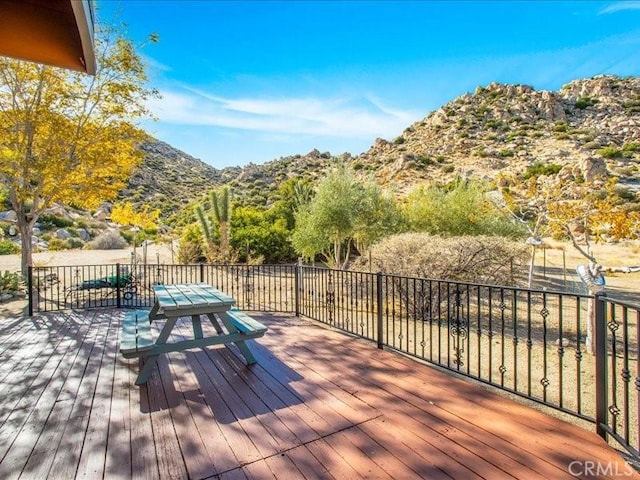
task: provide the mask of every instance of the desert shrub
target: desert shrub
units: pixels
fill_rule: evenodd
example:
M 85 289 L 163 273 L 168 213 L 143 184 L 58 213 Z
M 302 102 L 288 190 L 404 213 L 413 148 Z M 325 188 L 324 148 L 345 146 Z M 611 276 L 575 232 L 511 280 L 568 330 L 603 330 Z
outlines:
M 64 217 L 46 213 L 44 213 L 39 217 L 38 222 L 42 225 L 43 229 L 47 229 L 56 227 L 59 228 L 65 228 L 73 225 L 73 220 Z
M 635 152 L 640 151 L 640 143 L 635 142 L 632 142 L 624 144 L 622 148 L 623 152 Z
M 614 187 L 614 191 L 615 195 L 623 201 L 628 202 L 636 201 L 637 199 L 636 195 L 634 191 L 626 187 L 621 186 L 617 185 L 619 186 Z
M 576 108 L 583 109 L 584 109 L 597 103 L 597 100 L 591 98 L 587 96 L 585 96 L 577 99 L 575 104 Z
M 445 236 L 478 235 L 494 235 L 516 237 L 522 235 L 521 227 L 499 211 L 487 196 L 488 184 L 478 181 L 464 181 L 457 178 L 445 187 L 434 186 L 418 189 L 409 196 L 405 208 L 405 215 L 411 230 Z
M 85 246 L 85 242 L 79 238 L 74 237 L 67 240 L 68 248 L 73 249 L 80 249 L 84 247 Z
M 52 251 L 66 250 L 73 249 L 78 249 L 83 248 L 85 244 L 82 240 L 78 238 L 73 237 L 68 239 L 64 240 L 56 238 L 50 238 L 48 241 L 48 249 Z
M 455 168 L 454 165 L 444 165 L 442 168 L 443 172 L 446 173 L 450 173 L 454 172 Z
M 145 229 L 139 231 L 125 230 L 121 230 L 120 234 L 129 245 L 133 245 L 134 243 L 138 246 L 142 244 L 146 241 L 155 241 L 157 238 L 157 230 L 155 229 L 149 230 Z
M 511 157 L 515 154 L 514 153 L 512 150 L 508 149 L 504 149 L 499 152 L 499 155 L 504 158 L 507 157 Z
M 119 231 L 115 230 L 111 230 L 101 234 L 96 238 L 92 241 L 87 244 L 87 248 L 97 250 L 106 250 L 123 249 L 127 247 L 127 241 L 120 235 Z
M 550 163 L 536 162 L 527 168 L 523 175 L 524 180 L 542 175 L 554 175 L 560 172 L 562 167 L 561 165 Z
M 516 243 L 500 237 L 454 237 L 446 238 L 417 233 L 406 233 L 386 238 L 371 248 L 371 267 L 364 261 L 353 267 L 391 274 L 420 278 L 497 285 L 515 285 L 524 282 L 527 269 L 528 250 L 526 245 Z M 455 300 L 457 289 L 451 284 L 406 281 L 402 278 L 392 277 L 393 290 L 402 302 L 405 309 L 417 317 L 426 320 L 438 318 Z
M 48 242 L 48 250 L 53 251 L 55 251 L 66 250 L 70 248 L 69 245 L 66 240 L 61 239 L 57 238 L 51 238 Z
M 601 145 L 598 141 L 590 141 L 586 143 L 582 146 L 586 149 L 593 150 L 598 149 L 602 146 Z
M 554 132 L 567 132 L 568 130 L 568 126 L 566 122 L 564 122 L 560 121 L 562 122 L 557 122 L 553 125 L 552 130 Z
M 206 256 L 205 258 L 202 233 L 198 225 L 192 225 L 186 228 L 180 240 L 177 252 L 177 259 L 179 263 L 184 264 L 200 263 L 206 261 Z
M 598 150 L 597 151 L 598 154 L 605 158 L 611 159 L 616 158 L 622 158 L 623 156 L 623 151 L 614 147 L 605 147 Z
M 386 238 L 371 247 L 371 261 L 373 271 L 380 271 L 384 273 L 423 278 L 447 280 L 473 283 L 496 284 L 516 284 L 521 275 L 525 275 L 530 252 L 525 244 L 516 242 L 502 237 L 484 236 L 441 237 L 422 233 L 403 233 Z
M 397 145 L 405 143 L 405 138 L 402 136 L 397 136 L 393 141 L 393 143 Z
M 15 254 L 20 252 L 20 247 L 15 244 L 9 240 L 0 240 L 0 255 L 4 255 Z

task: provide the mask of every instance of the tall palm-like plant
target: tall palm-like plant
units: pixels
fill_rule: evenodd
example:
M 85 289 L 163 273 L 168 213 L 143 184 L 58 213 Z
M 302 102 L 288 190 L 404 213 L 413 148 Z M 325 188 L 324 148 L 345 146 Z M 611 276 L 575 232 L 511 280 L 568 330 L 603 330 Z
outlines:
M 220 237 L 220 251 L 223 256 L 227 256 L 229 252 L 230 236 L 230 218 L 231 214 L 230 207 L 230 193 L 228 187 L 223 187 L 219 195 L 215 190 L 210 193 L 214 217 L 219 227 Z
M 212 219 L 208 218 L 203 208 L 199 206 L 196 211 L 203 233 L 207 246 L 207 256 L 209 261 L 213 262 L 218 261 L 227 262 L 234 261 L 235 257 L 230 247 L 230 220 L 231 216 L 230 199 L 230 192 L 228 187 L 224 187 L 220 192 L 214 191 L 210 191 L 210 198 L 212 214 Z M 217 226 L 217 233 L 214 227 Z

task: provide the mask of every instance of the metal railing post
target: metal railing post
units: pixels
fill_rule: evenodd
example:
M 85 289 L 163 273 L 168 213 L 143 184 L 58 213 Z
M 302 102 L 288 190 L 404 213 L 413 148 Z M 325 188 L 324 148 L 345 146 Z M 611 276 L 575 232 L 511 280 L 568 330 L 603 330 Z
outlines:
M 33 302 L 33 267 L 28 265 L 27 276 L 27 281 L 28 303 L 28 312 L 29 318 L 33 316 L 34 307 Z
M 121 295 L 120 274 L 120 263 L 116 263 L 116 292 L 117 308 L 121 308 Z
M 301 277 L 300 279 L 302 273 L 300 265 L 296 265 L 295 267 L 295 292 L 294 296 L 295 302 L 295 315 L 298 316 L 300 315 L 300 288 L 301 282 L 300 284 Z
M 608 421 L 608 412 L 607 408 L 608 396 L 607 348 L 606 329 L 606 305 L 602 295 L 595 294 L 595 330 L 594 334 L 595 338 L 596 374 L 595 382 L 596 398 L 596 433 L 606 440 L 606 432 L 605 427 Z
M 376 293 L 377 301 L 376 299 L 377 311 L 377 346 L 379 349 L 383 349 L 383 297 L 382 293 L 383 277 L 381 271 L 376 274 L 377 291 Z

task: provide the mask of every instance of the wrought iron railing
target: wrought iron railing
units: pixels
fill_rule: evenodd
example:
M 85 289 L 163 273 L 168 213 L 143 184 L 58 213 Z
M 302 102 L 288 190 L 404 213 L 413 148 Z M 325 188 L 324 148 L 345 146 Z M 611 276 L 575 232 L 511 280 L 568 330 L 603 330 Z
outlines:
M 637 338 L 640 334 L 640 309 L 604 297 L 446 281 L 291 265 L 153 265 L 109 265 L 33 268 L 29 274 L 30 312 L 99 307 L 141 307 L 153 305 L 153 284 L 204 282 L 217 287 L 234 297 L 239 308 L 256 311 L 289 312 L 308 317 L 354 335 L 376 342 L 379 348 L 389 348 L 548 406 L 595 424 L 599 435 L 617 441 L 639 459 L 639 419 L 640 363 Z
M 102 265 L 35 267 L 30 271 L 29 280 L 31 287 L 30 312 L 41 312 L 67 309 L 111 307 L 151 307 L 154 297 L 152 286 L 158 284 L 195 283 L 206 283 L 214 285 L 235 298 L 238 306 L 247 310 L 280 312 L 295 311 L 295 284 L 296 268 L 292 265 L 220 265 L 206 264 L 184 265 L 148 264 L 129 265 L 113 264 Z

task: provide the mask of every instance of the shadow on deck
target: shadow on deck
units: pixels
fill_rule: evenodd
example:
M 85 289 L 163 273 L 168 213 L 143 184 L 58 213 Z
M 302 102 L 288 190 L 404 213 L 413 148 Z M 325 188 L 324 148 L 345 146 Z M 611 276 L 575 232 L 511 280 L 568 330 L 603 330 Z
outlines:
M 592 433 L 401 356 L 294 316 L 252 315 L 270 328 L 265 336 L 249 343 L 259 363 L 248 367 L 236 347 L 213 347 L 162 356 L 148 384 L 140 388 L 134 385 L 139 360 L 126 360 L 117 353 L 122 310 L 93 310 L 42 315 L 20 321 L 9 318 L 0 321 L 0 478 L 250 478 L 331 478 L 342 479 L 375 478 L 413 479 L 424 478 L 613 478 L 619 476 L 640 478 L 613 449 Z M 177 335 L 187 335 L 186 323 L 179 328 Z

